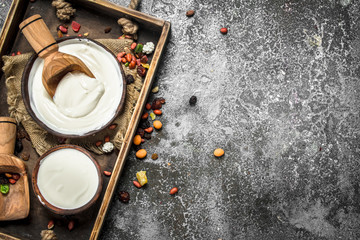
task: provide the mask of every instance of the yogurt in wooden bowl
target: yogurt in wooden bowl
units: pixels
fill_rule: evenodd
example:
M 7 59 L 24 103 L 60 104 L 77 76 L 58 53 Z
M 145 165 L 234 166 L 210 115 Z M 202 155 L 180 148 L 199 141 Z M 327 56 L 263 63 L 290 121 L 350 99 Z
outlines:
M 101 193 L 102 185 L 102 180 L 99 166 L 94 158 L 83 148 L 73 145 L 59 145 L 49 150 L 38 159 L 33 172 L 32 179 L 33 189 L 39 200 L 44 206 L 53 212 L 62 215 L 71 215 L 76 214 L 90 207 L 97 199 Z
M 73 55 L 83 61 L 96 78 L 90 78 L 82 73 L 76 72 L 68 73 L 60 82 L 52 99 L 42 84 L 42 74 L 44 61 L 35 55 L 30 59 L 24 71 L 22 79 L 22 93 L 24 102 L 28 112 L 31 116 L 38 124 L 49 132 L 55 135 L 66 138 L 71 138 L 88 136 L 100 131 L 110 124 L 116 117 L 121 110 L 124 104 L 126 89 L 125 77 L 122 69 L 116 58 L 107 48 L 96 41 L 84 38 L 70 38 L 58 41 L 59 51 Z

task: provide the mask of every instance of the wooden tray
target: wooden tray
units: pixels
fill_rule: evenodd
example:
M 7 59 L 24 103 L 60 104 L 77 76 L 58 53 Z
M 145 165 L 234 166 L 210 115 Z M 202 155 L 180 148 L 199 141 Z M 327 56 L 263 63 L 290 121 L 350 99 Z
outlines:
M 103 190 L 97 203 L 84 213 L 72 217 L 75 221 L 75 228 L 70 232 L 67 228 L 68 218 L 54 215 L 44 208 L 35 197 L 31 185 L 30 190 L 31 207 L 29 216 L 25 219 L 16 221 L 0 222 L 0 239 L 40 239 L 40 231 L 47 229 L 47 224 L 50 219 L 55 219 L 55 232 L 59 239 L 97 239 L 99 235 L 115 189 L 122 170 L 138 123 L 152 84 L 154 76 L 166 43 L 170 28 L 170 23 L 130 9 L 99 0 L 79 0 L 71 2 L 77 10 L 75 20 L 81 24 L 80 33 L 90 32 L 89 37 L 94 39 L 101 38 L 118 38 L 121 34 L 121 28 L 117 23 L 117 19 L 125 16 L 138 22 L 140 27 L 138 43 L 150 41 L 155 42 L 156 48 L 152 56 L 150 67 L 144 80 L 144 84 L 126 133 L 124 142 L 120 150 L 108 155 L 94 156 L 98 162 L 102 170 L 109 170 L 113 172 L 110 178 L 103 176 Z M 30 46 L 19 31 L 19 23 L 24 19 L 35 14 L 41 14 L 53 34 L 57 36 L 56 29 L 60 22 L 55 15 L 55 10 L 51 5 L 51 0 L 38 0 L 31 4 L 28 0 L 14 0 L 11 6 L 0 36 L 0 56 L 19 51 L 23 53 L 32 51 Z M 26 162 L 28 175 L 30 178 L 38 156 L 27 139 L 23 139 L 24 151 L 30 153 L 30 159 Z M 0 92 L 0 116 L 8 116 L 8 111 L 4 74 L 1 71 Z M 104 29 L 109 26 L 113 29 L 110 33 L 105 34 Z M 77 35 L 69 28 L 70 36 Z

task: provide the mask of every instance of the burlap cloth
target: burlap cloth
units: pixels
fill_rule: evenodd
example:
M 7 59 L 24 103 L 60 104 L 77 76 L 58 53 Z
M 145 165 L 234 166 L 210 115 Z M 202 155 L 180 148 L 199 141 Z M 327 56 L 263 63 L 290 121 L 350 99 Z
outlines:
M 16 119 L 18 123 L 21 123 L 29 135 L 32 143 L 38 154 L 42 154 L 50 148 L 59 144 L 61 141 L 58 137 L 54 136 L 43 129 L 33 120 L 26 110 L 21 93 L 21 79 L 26 64 L 33 53 L 24 54 L 13 56 L 3 56 L 4 65 L 3 70 L 5 74 L 7 91 L 7 100 L 9 107 L 9 114 Z M 104 137 L 109 136 L 116 148 L 120 149 L 122 143 L 142 86 L 142 78 L 137 74 L 136 69 L 123 68 L 125 75 L 132 75 L 135 81 L 127 86 L 126 96 L 123 110 L 115 120 L 112 122 L 118 124 L 116 129 L 112 130 L 107 128 L 95 135 L 83 138 L 70 139 L 66 139 L 65 143 L 74 144 L 81 146 L 98 154 L 103 154 L 102 145 L 98 147 L 94 143 L 100 140 L 104 142 Z M 116 55 L 119 52 L 124 51 L 129 52 L 130 46 L 133 40 L 125 39 L 98 39 L 97 41 L 104 45 Z

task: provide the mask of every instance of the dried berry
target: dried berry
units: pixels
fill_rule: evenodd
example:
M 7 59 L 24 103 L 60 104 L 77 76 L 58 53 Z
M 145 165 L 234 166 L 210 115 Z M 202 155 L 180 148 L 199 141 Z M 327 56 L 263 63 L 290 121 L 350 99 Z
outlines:
M 16 54 L 15 53 L 11 53 L 11 56 L 15 56 Z
M 109 171 L 104 171 L 104 175 L 107 176 L 111 176 L 111 172 Z
M 8 178 L 3 174 L 0 174 L 0 184 L 8 184 L 9 182 Z
M 110 142 L 110 136 L 105 136 L 104 141 L 105 142 Z
M 151 104 L 149 103 L 147 103 L 145 107 L 146 107 L 147 110 L 150 110 L 151 108 Z
M 192 106 L 196 104 L 197 100 L 197 97 L 196 96 L 192 96 L 189 101 L 190 105 L 192 105 Z
M 161 109 L 162 105 L 160 101 L 155 99 L 152 104 L 151 108 L 154 110 L 159 109 Z
M 170 191 L 170 195 L 173 195 L 178 192 L 178 188 L 176 187 L 172 188 Z
M 148 58 L 145 54 L 144 56 L 142 56 L 140 61 L 142 62 L 140 63 L 145 63 L 145 65 L 148 61 Z
M 10 178 L 12 178 L 13 175 L 10 173 L 5 173 L 5 177 Z
M 136 66 L 136 61 L 131 61 L 129 65 L 129 69 L 134 69 Z
M 78 32 L 80 29 L 81 25 L 78 23 L 74 21 L 73 20 L 71 25 L 74 32 Z
M 132 61 L 132 57 L 131 53 L 129 53 L 125 55 L 125 57 L 127 61 L 127 62 L 131 62 Z
M 188 10 L 186 13 L 187 18 L 188 17 L 192 17 L 194 15 L 195 11 L 193 10 Z
M 143 129 L 146 129 L 150 127 L 150 122 L 147 120 L 141 120 L 139 127 Z
M 102 144 L 102 141 L 98 141 L 94 144 L 98 147 Z
M 132 84 L 134 81 L 134 77 L 131 75 L 127 75 L 126 78 L 126 83 L 128 84 Z
M 58 38 L 62 38 L 63 37 L 63 33 L 59 30 L 58 29 L 57 34 Z
M 223 149 L 219 148 L 214 150 L 214 154 L 216 157 L 220 157 L 224 155 L 224 153 L 225 153 Z
M 9 178 L 9 182 L 12 184 L 15 184 L 16 182 L 16 180 L 15 180 L 11 178 L 10 180 Z
M 124 191 L 120 191 L 119 194 L 119 200 L 124 203 L 128 203 L 130 199 L 130 195 L 129 193 Z
M 138 128 L 137 131 L 137 135 L 140 135 L 140 137 L 143 137 L 145 132 L 144 133 L 144 129 L 142 128 Z
M 157 109 L 153 111 L 154 113 L 154 114 L 158 115 L 162 115 L 162 111 L 158 109 Z
M 15 155 L 19 154 L 23 149 L 23 145 L 21 140 L 20 139 L 16 139 L 15 148 Z
M 220 32 L 225 35 L 226 33 L 227 35 L 228 29 L 226 28 L 222 28 L 221 27 Z
M 146 74 L 146 70 L 143 66 L 139 65 L 141 66 L 138 66 L 137 71 L 138 75 L 142 77 L 144 77 Z
M 108 127 L 108 129 L 113 130 L 117 127 L 118 123 L 117 125 L 116 123 L 111 125 Z
M 30 156 L 30 154 L 26 152 L 25 152 L 21 154 L 20 157 L 22 160 L 27 161 L 29 160 Z
M 30 138 L 28 134 L 25 129 L 21 128 L 18 128 L 17 134 L 17 138 L 21 139 L 25 138 L 30 141 Z
M 136 173 L 136 175 L 137 179 L 141 186 L 144 186 L 147 182 L 148 184 L 148 180 L 146 175 L 146 171 L 140 171 Z
M 147 133 L 151 133 L 153 131 L 153 127 L 150 127 L 143 130 Z
M 130 46 L 131 50 L 134 50 L 136 48 L 137 44 L 138 43 L 133 42 L 135 43 L 130 44 L 132 45 Z
M 104 31 L 106 33 L 108 33 L 113 29 L 109 26 L 105 28 Z
M 139 182 L 134 180 L 133 183 L 137 188 L 141 188 L 142 187 L 140 183 Z
M 61 32 L 66 34 L 68 31 L 67 27 L 66 27 L 62 25 L 60 25 L 59 27 L 58 25 L 58 30 L 62 31 Z
M 164 98 L 160 97 L 156 98 L 155 97 L 154 101 L 158 101 L 162 104 L 166 104 L 164 103 L 166 102 Z
M 146 132 L 145 134 L 144 132 L 144 138 L 148 140 L 152 139 L 151 138 L 151 134 Z
M 16 173 L 15 172 L 12 176 L 12 180 L 13 179 L 17 181 L 20 177 L 20 174 Z
M 76 223 L 72 220 L 70 220 L 68 224 L 68 230 L 70 231 L 74 228 L 75 224 Z
M 155 160 L 158 159 L 158 154 L 154 153 L 153 155 L 152 153 L 151 159 Z
M 148 114 L 147 112 L 143 114 L 141 118 L 145 120 L 146 119 L 148 118 L 149 114 L 149 112 Z

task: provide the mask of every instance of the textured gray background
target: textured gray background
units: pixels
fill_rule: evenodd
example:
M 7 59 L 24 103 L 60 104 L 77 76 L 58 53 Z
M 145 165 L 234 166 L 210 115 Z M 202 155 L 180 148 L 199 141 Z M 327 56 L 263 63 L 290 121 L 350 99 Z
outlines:
M 360 128 L 359 102 L 360 48 L 360 2 L 355 0 L 310 0 L 306 1 L 254 0 L 231 0 L 227 1 L 199 0 L 172 1 L 168 0 L 143 0 L 139 11 L 170 21 L 172 25 L 172 33 L 161 65 L 157 74 L 158 96 L 163 96 L 167 101 L 163 108 L 163 130 L 154 134 L 154 138 L 143 145 L 150 155 L 155 152 L 159 154 L 159 160 L 153 161 L 148 157 L 144 160 L 136 160 L 134 151 L 130 152 L 118 189 L 128 191 L 131 196 L 130 204 L 124 204 L 114 198 L 100 239 L 321 239 L 360 239 L 360 190 L 359 186 Z M 130 184 L 138 170 L 147 170 L 149 185 L 139 190 Z M 224 147 L 226 154 L 222 159 L 213 158 L 212 153 L 216 147 Z M 10 0 L 0 2 L 2 25 L 9 6 Z M 193 94 L 199 98 L 196 107 L 189 107 L 188 100 Z M 179 187 L 179 195 L 171 196 L 167 193 L 174 185 Z M 184 12 L 192 8 L 197 12 L 193 18 L 187 18 Z M 223 25 L 229 28 L 229 33 L 224 36 L 218 32 Z M 126 6 L 129 1 L 119 0 L 114 2 Z

